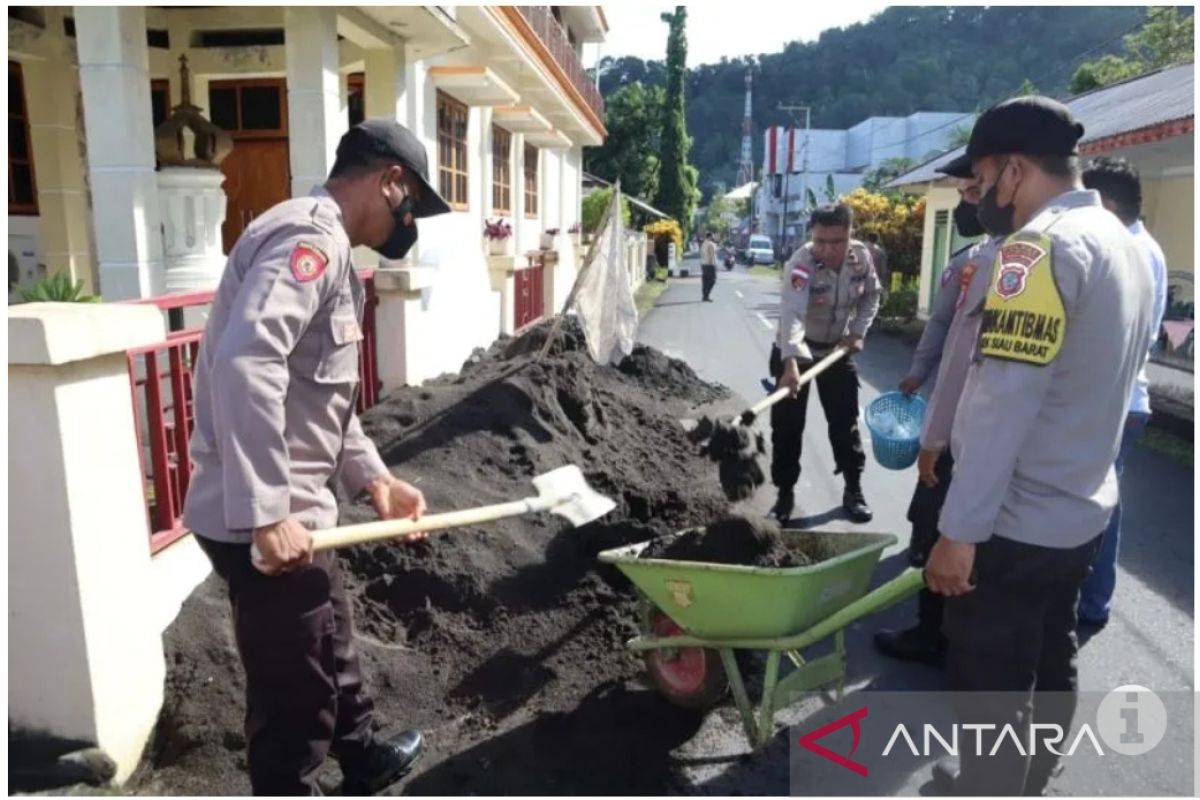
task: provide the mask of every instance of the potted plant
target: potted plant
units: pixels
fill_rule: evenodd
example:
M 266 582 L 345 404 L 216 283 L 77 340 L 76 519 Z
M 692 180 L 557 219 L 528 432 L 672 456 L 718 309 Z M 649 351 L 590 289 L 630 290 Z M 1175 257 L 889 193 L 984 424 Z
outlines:
M 559 228 L 552 228 L 546 230 L 541 236 L 540 249 L 545 251 L 554 250 L 555 248 L 555 240 L 559 233 Z
M 568 230 L 573 245 L 577 247 L 580 245 L 581 235 L 581 225 L 577 221 Z
M 490 255 L 510 255 L 513 233 L 512 226 L 502 218 L 494 221 L 490 220 L 485 221 L 484 237 L 488 245 L 488 251 Z

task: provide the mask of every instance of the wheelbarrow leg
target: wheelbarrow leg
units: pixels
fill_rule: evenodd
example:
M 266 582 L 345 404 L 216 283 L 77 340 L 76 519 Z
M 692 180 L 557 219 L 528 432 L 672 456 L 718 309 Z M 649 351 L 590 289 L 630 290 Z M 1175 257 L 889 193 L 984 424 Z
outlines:
M 835 639 L 835 650 L 837 659 L 841 666 L 837 687 L 836 699 L 838 703 L 842 702 L 844 698 L 845 683 L 846 677 L 846 653 L 844 643 L 844 629 L 840 629 L 836 632 Z
M 734 697 L 735 703 L 739 711 L 748 740 L 752 748 L 757 749 L 756 738 L 757 732 L 752 707 L 748 697 L 743 678 L 736 660 L 734 650 L 729 648 L 719 648 L 719 653 Z
M 765 746 L 769 741 L 774 731 L 775 693 L 781 655 L 781 650 L 770 650 L 768 655 L 762 691 L 758 736 L 755 742 L 755 749 Z

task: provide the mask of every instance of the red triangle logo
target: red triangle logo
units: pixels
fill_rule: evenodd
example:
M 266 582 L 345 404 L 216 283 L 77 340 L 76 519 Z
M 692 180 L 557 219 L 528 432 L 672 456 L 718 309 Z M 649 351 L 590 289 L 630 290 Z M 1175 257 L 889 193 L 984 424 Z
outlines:
M 828 724 L 806 734 L 799 739 L 798 745 L 863 777 L 868 776 L 868 768 L 864 765 L 854 761 L 844 755 L 832 751 L 816 742 L 818 740 L 833 732 L 849 725 L 853 734 L 853 743 L 848 755 L 853 755 L 860 743 L 861 735 L 861 721 L 868 716 L 868 708 L 864 707 Z

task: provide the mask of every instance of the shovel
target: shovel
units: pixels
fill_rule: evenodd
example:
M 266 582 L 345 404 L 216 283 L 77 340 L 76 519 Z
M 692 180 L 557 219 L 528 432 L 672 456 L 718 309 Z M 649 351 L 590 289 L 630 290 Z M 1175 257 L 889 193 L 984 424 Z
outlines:
M 791 391 L 790 387 L 784 387 L 778 389 L 768 396 L 742 413 L 739 420 L 742 425 L 747 426 L 751 425 L 760 413 L 782 400 L 788 397 Z M 800 375 L 797 388 L 802 386 L 830 367 L 839 359 L 850 351 L 844 346 L 840 346 Z
M 468 526 L 526 514 L 548 511 L 563 517 L 577 527 L 600 518 L 615 508 L 617 504 L 589 487 L 578 465 L 568 465 L 532 478 L 538 495 L 511 502 L 424 516 L 420 520 L 402 519 L 385 520 L 345 526 L 313 532 L 313 550 L 319 551 L 394 538 L 418 532 L 426 532 Z

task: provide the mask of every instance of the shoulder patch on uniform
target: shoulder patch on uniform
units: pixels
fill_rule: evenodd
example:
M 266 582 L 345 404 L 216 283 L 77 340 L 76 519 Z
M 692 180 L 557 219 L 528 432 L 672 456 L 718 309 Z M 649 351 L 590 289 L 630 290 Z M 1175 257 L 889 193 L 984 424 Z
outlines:
M 993 272 L 995 276 L 988 289 L 981 327 L 980 353 L 984 356 L 1044 366 L 1052 362 L 1061 350 L 1066 330 L 1065 308 L 1052 269 L 1052 248 L 1049 236 L 1020 234 L 1020 239 L 1011 240 L 1000 249 Z
M 799 290 L 803 289 L 807 284 L 811 274 L 808 268 L 798 263 L 791 271 L 790 276 L 791 283 L 794 289 Z
M 959 292 L 955 306 L 956 309 L 961 307 L 965 301 L 974 276 L 977 270 L 977 263 L 973 260 L 966 263 L 959 272 Z
M 951 282 L 955 275 L 955 269 L 944 269 L 940 278 L 940 286 L 943 288 Z
M 322 275 L 328 264 L 328 257 L 321 249 L 307 242 L 300 242 L 294 247 L 289 260 L 289 265 L 294 278 L 301 283 L 309 282 L 318 278 Z

